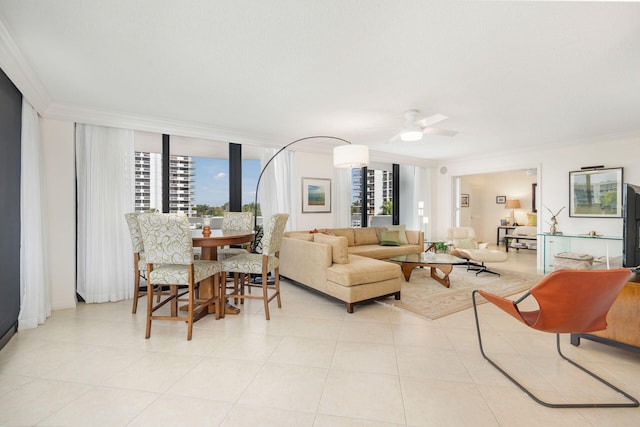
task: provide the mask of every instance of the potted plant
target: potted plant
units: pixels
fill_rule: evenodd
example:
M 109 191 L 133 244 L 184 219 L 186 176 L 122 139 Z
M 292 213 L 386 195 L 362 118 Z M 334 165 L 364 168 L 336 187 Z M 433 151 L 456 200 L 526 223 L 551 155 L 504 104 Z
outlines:
M 437 242 L 435 247 L 436 251 L 436 253 L 444 253 L 448 252 L 449 248 L 449 246 L 444 242 Z

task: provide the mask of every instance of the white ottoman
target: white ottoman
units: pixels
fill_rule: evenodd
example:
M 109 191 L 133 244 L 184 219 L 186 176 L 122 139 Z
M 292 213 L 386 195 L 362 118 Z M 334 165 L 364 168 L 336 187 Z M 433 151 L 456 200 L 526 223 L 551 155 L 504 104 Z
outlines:
M 485 266 L 485 262 L 493 263 L 498 262 L 505 262 L 508 258 L 508 254 L 499 250 L 487 249 L 466 249 L 456 248 L 461 257 L 467 259 L 467 270 L 476 271 L 476 275 L 477 275 L 483 272 L 494 274 L 500 276 L 500 274 L 489 269 Z

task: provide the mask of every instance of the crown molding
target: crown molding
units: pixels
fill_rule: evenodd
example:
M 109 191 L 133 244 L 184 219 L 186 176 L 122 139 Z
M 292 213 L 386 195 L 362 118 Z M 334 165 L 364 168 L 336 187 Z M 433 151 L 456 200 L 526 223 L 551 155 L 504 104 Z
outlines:
M 640 129 L 635 129 L 612 133 L 595 135 L 583 138 L 578 138 L 566 140 L 557 140 L 548 142 L 544 144 L 514 148 L 506 148 L 499 153 L 502 155 L 507 154 L 514 155 L 526 158 L 528 154 L 540 152 L 540 151 L 551 152 L 561 148 L 574 147 L 579 147 L 584 150 L 585 146 L 628 139 L 640 138 Z M 479 162 L 495 158 L 496 153 L 492 152 L 488 152 L 481 155 L 458 156 L 441 159 L 439 159 L 439 163 L 474 160 Z
M 55 120 L 68 121 L 119 128 L 166 134 L 178 135 L 186 137 L 199 138 L 225 142 L 229 142 L 252 145 L 280 147 L 282 140 L 273 136 L 245 133 L 234 130 L 214 127 L 198 123 L 172 120 L 160 117 L 107 111 L 57 103 L 52 103 L 43 114 L 43 118 Z
M 29 102 L 41 115 L 51 103 L 51 99 L 47 91 L 42 83 L 28 63 L 15 43 L 13 37 L 0 16 L 0 66 L 5 73 L 22 94 Z

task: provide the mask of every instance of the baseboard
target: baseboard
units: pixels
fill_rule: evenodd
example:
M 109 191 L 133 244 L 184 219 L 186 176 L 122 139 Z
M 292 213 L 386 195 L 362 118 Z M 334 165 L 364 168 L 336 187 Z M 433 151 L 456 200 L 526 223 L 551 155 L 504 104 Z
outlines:
M 18 328 L 18 324 L 17 319 L 15 323 L 15 324 L 11 326 L 7 332 L 0 338 L 0 350 L 8 343 L 13 336 L 13 335 L 17 333 Z

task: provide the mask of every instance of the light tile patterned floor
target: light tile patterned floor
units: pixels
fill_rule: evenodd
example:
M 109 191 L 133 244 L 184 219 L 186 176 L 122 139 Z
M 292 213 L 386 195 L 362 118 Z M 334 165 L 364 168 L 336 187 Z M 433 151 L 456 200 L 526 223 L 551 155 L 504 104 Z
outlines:
M 640 409 L 553 410 L 542 407 L 523 394 L 482 359 L 478 349 L 471 309 L 433 321 L 377 303 L 357 306 L 354 314 L 347 314 L 342 304 L 283 282 L 283 309 L 272 308 L 272 320 L 264 320 L 261 302 L 247 302 L 240 315 L 217 321 L 211 316 L 196 323 L 192 341 L 187 343 L 185 324 L 154 322 L 151 339 L 144 340 L 144 306 L 138 315 L 130 315 L 131 301 L 92 305 L 79 304 L 76 309 L 56 311 L 46 323 L 33 330 L 21 331 L 0 353 L 0 426 L 85 426 L 399 426 L 640 426 Z M 487 350 L 544 395 L 588 399 L 598 396 L 614 400 L 618 398 L 558 360 L 554 347 L 554 337 L 529 330 L 487 304 L 480 307 Z M 640 396 L 640 356 L 589 341 L 577 348 L 566 345 L 566 351 L 636 396 Z M 523 251 L 501 266 L 531 272 L 536 252 Z

